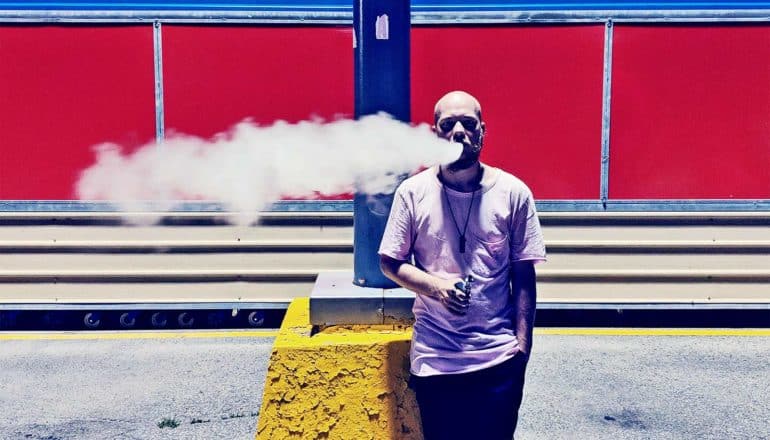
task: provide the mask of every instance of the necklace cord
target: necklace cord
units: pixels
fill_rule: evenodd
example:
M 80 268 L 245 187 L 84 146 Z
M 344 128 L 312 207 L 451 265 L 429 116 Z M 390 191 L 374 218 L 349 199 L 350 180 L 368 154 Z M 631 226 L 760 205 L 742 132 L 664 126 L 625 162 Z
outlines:
M 466 217 L 464 225 L 462 232 L 461 232 L 458 224 L 455 218 L 453 209 L 446 190 L 446 186 L 442 185 L 444 196 L 450 211 L 450 215 L 457 231 L 460 241 L 460 253 L 464 253 L 465 249 L 466 234 L 470 216 L 472 209 L 475 196 L 477 189 L 474 189 Z

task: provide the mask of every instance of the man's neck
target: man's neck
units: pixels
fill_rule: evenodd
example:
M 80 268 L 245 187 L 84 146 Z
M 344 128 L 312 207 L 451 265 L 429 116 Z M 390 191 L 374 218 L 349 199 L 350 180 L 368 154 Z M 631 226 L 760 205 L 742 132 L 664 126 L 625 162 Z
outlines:
M 471 192 L 477 190 L 480 186 L 484 171 L 484 168 L 478 160 L 474 165 L 468 168 L 459 170 L 451 170 L 449 166 L 441 165 L 439 168 L 439 179 L 452 190 L 463 192 Z

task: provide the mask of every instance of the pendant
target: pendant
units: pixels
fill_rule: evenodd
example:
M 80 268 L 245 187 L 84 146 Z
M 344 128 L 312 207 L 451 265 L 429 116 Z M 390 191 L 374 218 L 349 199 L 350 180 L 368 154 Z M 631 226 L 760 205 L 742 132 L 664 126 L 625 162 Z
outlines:
M 460 236 L 459 239 L 459 252 L 461 253 L 465 253 L 466 241 L 465 236 Z

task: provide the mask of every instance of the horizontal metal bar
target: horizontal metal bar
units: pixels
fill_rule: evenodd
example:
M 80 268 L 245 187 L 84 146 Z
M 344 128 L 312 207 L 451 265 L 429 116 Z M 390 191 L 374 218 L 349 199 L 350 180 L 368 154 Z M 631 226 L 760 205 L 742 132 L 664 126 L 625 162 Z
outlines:
M 0 212 L 107 212 L 120 213 L 120 208 L 117 204 L 105 202 L 68 200 L 57 201 L 53 200 L 23 201 L 6 200 L 0 202 Z M 295 201 L 278 201 L 268 208 L 265 212 L 353 212 L 353 200 L 297 200 Z M 147 202 L 145 207 L 148 213 L 174 212 L 228 213 L 222 204 L 213 202 L 180 202 L 165 210 L 158 210 L 158 204 Z
M 0 224 L 46 224 L 63 225 L 96 223 L 102 225 L 143 224 L 147 225 L 154 224 L 154 220 L 160 219 L 160 224 L 184 225 L 193 224 L 226 224 L 232 214 L 224 212 L 199 212 L 195 211 L 181 212 L 109 212 L 93 211 L 89 212 L 67 211 L 27 211 L 23 212 L 5 211 L 0 211 Z M 349 211 L 331 212 L 306 211 L 296 212 L 262 212 L 259 216 L 260 223 L 270 224 L 297 223 L 308 224 L 321 223 L 347 224 L 352 225 L 353 213 Z
M 353 211 L 353 200 L 324 201 L 322 200 L 315 200 L 301 201 L 280 201 L 273 204 L 268 210 L 272 212 L 295 212 L 318 211 L 344 212 Z
M 36 311 L 51 310 L 63 311 L 116 310 L 209 310 L 255 309 L 278 310 L 286 309 L 291 301 L 237 302 L 187 302 L 172 303 L 166 302 L 162 303 L 0 303 L 0 310 Z M 770 310 L 770 303 L 735 303 L 701 302 L 676 303 L 672 302 L 618 303 L 548 302 L 538 301 L 537 308 L 541 310 Z
M 246 11 L 232 10 L 228 11 L 216 10 L 121 10 L 117 11 L 101 10 L 0 10 L 0 22 L 44 23 L 151 23 L 158 21 L 165 23 L 237 24 L 241 23 L 292 24 L 352 25 L 352 14 L 351 7 L 336 11 L 332 10 L 328 11 L 307 9 L 301 10 L 250 10 Z
M 591 212 L 559 211 L 541 211 L 539 215 L 541 224 L 545 226 L 585 226 L 589 227 L 626 225 L 631 226 L 669 226 L 673 225 L 692 226 L 770 226 L 770 211 L 726 211 L 712 212 L 706 211 L 650 212 L 602 211 Z M 106 226 L 117 227 L 136 224 L 143 225 L 157 225 L 163 227 L 198 226 L 220 226 L 228 223 L 231 214 L 212 212 L 136 213 L 92 212 L 0 212 L 0 226 Z M 253 225 L 276 226 L 319 226 L 351 227 L 354 219 L 353 212 L 323 212 L 303 211 L 301 212 L 264 212 L 260 214 L 259 222 Z
M 213 241 L 192 240 L 188 241 L 149 241 L 145 240 L 127 241 L 64 241 L 48 240 L 24 241 L 18 240 L 0 241 L 0 253 L 154 253 L 192 253 L 255 252 L 283 252 L 287 251 L 296 252 L 353 252 L 353 239 L 349 240 L 310 240 L 258 241 L 254 240 L 230 241 L 219 240 Z
M 770 211 L 770 199 L 762 199 L 752 200 L 608 200 L 604 206 L 600 200 L 540 200 L 536 202 L 537 209 L 542 212 L 697 212 L 746 211 Z M 120 213 L 119 207 L 113 203 L 101 202 L 64 200 L 60 201 L 35 200 L 25 201 L 5 200 L 0 202 L 0 212 L 104 212 Z M 292 200 L 276 202 L 263 212 L 269 213 L 334 212 L 353 212 L 353 204 L 352 200 Z M 147 211 L 153 214 L 196 212 L 205 213 L 227 213 L 223 205 L 215 202 L 180 202 L 160 213 L 152 203 L 147 204 Z
M 698 302 L 677 303 L 671 302 L 647 302 L 631 303 L 625 302 L 611 303 L 605 302 L 601 303 L 563 302 L 537 302 L 537 309 L 544 310 L 770 310 L 770 302 L 740 303 Z
M 770 200 L 761 200 L 756 200 L 606 200 L 606 208 L 600 200 L 581 200 L 577 201 L 559 200 L 541 200 L 536 202 L 537 209 L 541 211 L 571 211 L 586 212 L 617 211 L 645 212 L 656 211 L 660 212 L 709 211 L 713 212 L 724 211 L 770 211 Z
M 619 220 L 628 219 L 636 221 L 641 219 L 670 220 L 685 219 L 699 221 L 717 219 L 770 219 L 770 211 L 759 210 L 739 211 L 672 211 L 668 210 L 608 211 L 541 211 L 538 214 L 541 220 L 546 219 L 563 219 L 567 221 L 574 219 L 596 219 Z
M 412 20 L 412 25 L 481 24 L 533 23 L 603 23 L 608 21 L 621 22 L 758 22 L 770 20 L 770 9 L 734 9 L 730 10 L 704 9 L 616 10 L 528 10 L 472 11 L 428 11 L 413 7 Z
M 276 241 L 255 240 L 231 241 L 222 240 L 158 241 L 139 240 L 131 241 L 89 241 L 75 240 L 71 241 L 53 240 L 13 240 L 0 242 L 0 253 L 189 253 L 282 252 L 353 252 L 353 239 L 348 240 L 308 240 L 296 241 L 292 240 Z M 653 252 L 658 253 L 694 253 L 715 252 L 738 253 L 770 253 L 770 241 L 720 241 L 704 240 L 630 241 L 612 240 L 580 241 L 574 240 L 545 241 L 549 253 L 562 252 L 635 253 Z
M 597 270 L 569 269 L 544 269 L 537 272 L 538 281 L 559 283 L 568 282 L 607 282 L 614 281 L 654 283 L 669 282 L 688 282 L 699 283 L 722 282 L 751 283 L 759 283 L 770 282 L 770 270 L 745 270 L 737 269 L 729 270 L 707 269 L 674 269 L 670 270 L 648 269 L 619 269 Z
M 250 10 L 51 10 L 0 10 L 0 22 L 45 23 L 151 23 L 155 21 L 166 23 L 236 24 L 241 23 L 297 24 L 310 25 L 352 25 L 352 7 L 335 8 L 329 7 L 314 9 L 309 7 L 297 8 L 269 8 L 256 6 Z M 520 10 L 509 9 L 495 10 L 458 10 L 412 6 L 411 21 L 413 25 L 492 24 L 519 23 L 601 23 L 610 20 L 617 22 L 662 22 L 666 23 L 687 22 L 757 22 L 770 21 L 770 9 L 671 9 L 649 10 L 618 9 L 604 10 Z
M 320 270 L 196 270 L 174 269 L 164 270 L 149 270 L 0 270 L 0 282 L 48 283 L 53 282 L 81 282 L 85 283 L 109 281 L 114 282 L 224 282 L 238 281 L 253 282 L 269 281 L 284 282 L 306 282 L 315 280 Z M 538 272 L 538 280 L 546 282 L 588 282 L 603 281 L 654 282 L 712 282 L 716 281 L 733 282 L 770 282 L 770 270 L 720 270 L 716 269 L 702 270 L 697 269 L 675 270 L 633 270 L 627 269 L 613 270 L 544 269 Z
M 704 240 L 662 241 L 628 241 L 614 240 L 612 241 L 546 241 L 546 247 L 549 253 L 579 253 L 633 253 L 637 254 L 646 253 L 675 253 L 679 254 L 696 253 L 710 253 L 714 252 L 727 253 L 757 253 L 770 255 L 770 241 L 708 241 Z
M 217 282 L 310 282 L 315 280 L 320 270 L 196 270 L 174 269 L 164 270 L 61 270 L 57 271 L 37 270 L 0 270 L 0 283 L 18 282 L 25 283 L 56 283 L 60 282 L 83 283 L 96 283 L 106 281 L 120 283 L 148 282 L 152 283 Z
M 597 211 L 593 212 L 559 211 L 541 212 L 539 216 L 541 224 L 546 227 L 553 226 L 566 226 L 571 227 L 580 226 L 593 228 L 597 227 L 620 226 L 630 227 L 653 226 L 706 226 L 710 227 L 725 226 L 745 227 L 752 226 L 770 226 L 770 211 L 624 211 Z
M 291 301 L 237 302 L 187 302 L 133 303 L 52 303 L 0 303 L 0 310 L 16 310 L 23 311 L 46 310 L 80 310 L 84 311 L 93 310 L 198 310 L 221 309 L 286 309 Z
M 631 220 L 635 221 L 648 219 L 665 221 L 676 220 L 709 221 L 715 219 L 742 220 L 759 219 L 770 219 L 770 211 L 615 211 L 611 212 L 601 211 L 546 211 L 540 210 L 539 219 L 549 221 L 554 219 L 567 221 L 588 219 L 593 220 Z M 185 220 L 224 220 L 232 214 L 225 212 L 201 212 L 197 211 L 179 212 L 153 212 L 145 213 L 139 212 L 61 211 L 0 211 L 0 221 L 31 221 L 51 219 L 54 223 L 66 224 L 66 220 L 118 220 L 122 218 L 145 217 L 160 217 L 164 219 Z M 260 212 L 260 219 L 274 221 L 322 221 L 353 220 L 353 212 L 342 210 L 336 212 L 304 211 L 287 212 L 273 211 Z

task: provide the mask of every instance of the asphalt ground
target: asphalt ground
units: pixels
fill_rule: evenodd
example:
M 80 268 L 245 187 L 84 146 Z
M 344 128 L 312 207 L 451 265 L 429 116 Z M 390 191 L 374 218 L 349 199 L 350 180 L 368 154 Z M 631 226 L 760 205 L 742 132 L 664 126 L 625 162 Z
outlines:
M 253 439 L 268 361 L 275 332 L 248 331 L 244 332 L 189 331 L 185 332 L 152 332 L 0 333 L 0 439 L 95 439 Z
M 0 439 L 253 439 L 274 331 L 198 331 L 165 332 L 0 333 Z M 770 329 L 706 329 L 537 329 L 516 439 L 769 439 L 770 431 Z

